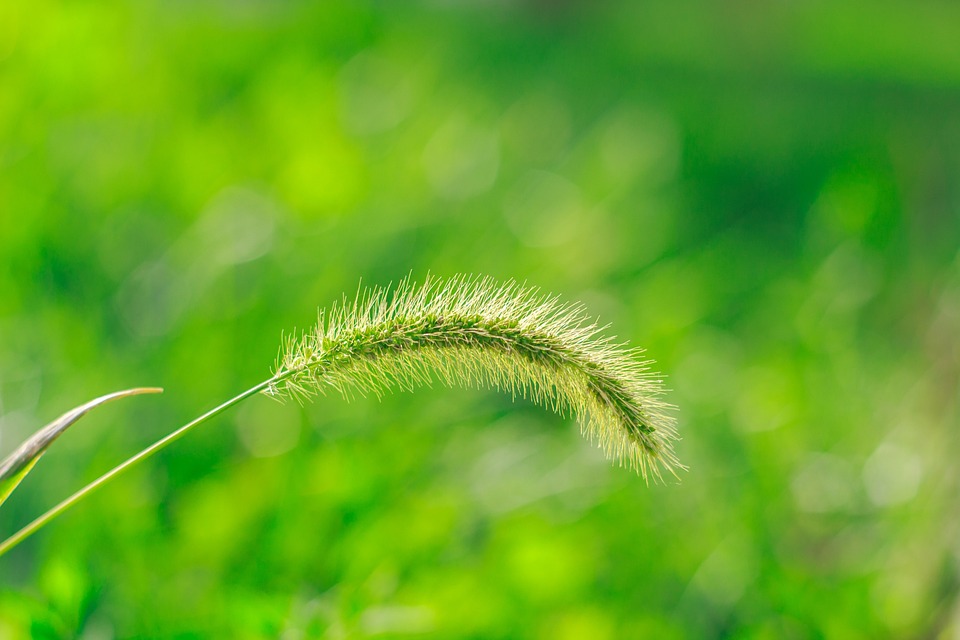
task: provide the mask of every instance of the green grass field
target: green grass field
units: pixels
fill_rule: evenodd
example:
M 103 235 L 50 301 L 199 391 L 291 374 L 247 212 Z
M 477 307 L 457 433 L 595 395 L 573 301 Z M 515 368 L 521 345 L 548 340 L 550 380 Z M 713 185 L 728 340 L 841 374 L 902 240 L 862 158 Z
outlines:
M 526 282 L 585 305 L 621 341 L 645 348 L 664 375 L 678 423 L 681 479 L 648 485 L 581 437 L 575 422 L 508 394 L 444 387 L 343 400 L 333 393 L 303 406 L 255 396 L 107 486 L 0 559 L 0 638 L 475 638 L 610 639 L 960 638 L 960 438 L 960 7 L 944 2 L 726 4 L 564 0 L 429 2 L 213 0 L 40 2 L 0 4 L 0 458 L 57 415 L 98 395 L 137 386 L 164 386 L 165 394 L 121 400 L 92 414 L 60 438 L 0 510 L 0 540 L 125 458 L 204 411 L 269 376 L 285 331 L 309 329 L 321 308 L 364 287 L 462 273 Z

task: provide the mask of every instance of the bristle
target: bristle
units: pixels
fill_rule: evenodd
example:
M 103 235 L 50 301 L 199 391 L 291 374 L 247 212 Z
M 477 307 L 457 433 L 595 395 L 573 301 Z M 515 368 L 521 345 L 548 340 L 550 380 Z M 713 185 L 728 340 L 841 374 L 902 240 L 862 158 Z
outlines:
M 495 388 L 533 401 L 564 415 L 575 414 L 586 437 L 597 441 L 607 455 L 647 476 L 682 468 L 671 449 L 677 433 L 658 377 L 650 372 L 651 360 L 640 360 L 641 350 L 628 348 L 600 335 L 598 326 L 585 315 L 582 305 L 561 302 L 558 298 L 511 281 L 502 284 L 488 278 L 458 276 L 445 281 L 429 276 L 419 285 L 406 278 L 393 288 L 359 289 L 353 301 L 336 305 L 327 313 L 320 312 L 317 326 L 297 340 L 290 336 L 280 356 L 269 394 L 293 396 L 300 399 L 332 388 L 346 395 L 372 393 L 378 396 L 391 386 L 410 391 L 437 378 L 445 384 Z

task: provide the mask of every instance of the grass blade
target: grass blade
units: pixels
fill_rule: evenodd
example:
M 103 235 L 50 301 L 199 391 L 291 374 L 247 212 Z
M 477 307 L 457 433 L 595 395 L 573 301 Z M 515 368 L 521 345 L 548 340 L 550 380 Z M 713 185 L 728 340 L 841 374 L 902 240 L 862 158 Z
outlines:
M 116 392 L 96 398 L 67 412 L 35 433 L 0 464 L 0 506 L 4 502 L 29 472 L 54 440 L 87 413 L 91 410 L 115 399 L 137 395 L 163 392 L 158 388 L 135 388 Z

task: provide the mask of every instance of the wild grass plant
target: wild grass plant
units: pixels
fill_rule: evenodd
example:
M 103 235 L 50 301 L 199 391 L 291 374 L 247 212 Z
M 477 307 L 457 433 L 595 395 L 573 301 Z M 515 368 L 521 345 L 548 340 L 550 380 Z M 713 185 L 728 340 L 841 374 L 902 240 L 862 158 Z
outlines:
M 391 389 L 413 390 L 437 380 L 447 385 L 491 388 L 529 399 L 562 415 L 575 416 L 583 432 L 613 459 L 648 478 L 659 479 L 681 467 L 671 447 L 677 432 L 663 395 L 662 379 L 649 368 L 653 361 L 642 359 L 642 351 L 619 344 L 590 319 L 582 305 L 567 302 L 515 282 L 498 283 L 492 279 L 460 276 L 445 280 L 429 277 L 419 284 L 408 279 L 393 287 L 359 290 L 353 300 L 344 299 L 326 312 L 320 310 L 317 324 L 306 333 L 286 335 L 271 376 L 212 409 L 134 455 L 54 507 L 0 544 L 1 556 L 96 489 L 230 407 L 260 393 L 282 400 L 292 398 L 301 402 L 332 389 L 345 396 L 383 393 Z M 75 408 L 37 433 L 0 464 L 0 504 L 12 492 L 56 437 L 91 409 L 115 398 L 161 391 L 152 387 L 112 393 Z

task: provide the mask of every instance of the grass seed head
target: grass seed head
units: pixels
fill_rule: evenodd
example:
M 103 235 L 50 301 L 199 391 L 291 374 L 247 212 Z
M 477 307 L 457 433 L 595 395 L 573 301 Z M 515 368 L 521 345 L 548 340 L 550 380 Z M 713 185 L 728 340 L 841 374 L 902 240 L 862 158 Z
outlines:
M 651 361 L 642 359 L 642 350 L 626 347 L 600 335 L 600 329 L 585 313 L 582 305 L 561 302 L 558 298 L 511 281 L 501 284 L 489 278 L 459 276 L 446 280 L 428 276 L 421 285 L 406 279 L 395 287 L 358 290 L 356 297 L 319 313 L 318 323 L 311 331 L 285 340 L 268 394 L 301 399 L 333 389 L 345 395 L 372 393 L 379 396 L 389 388 L 412 390 L 439 378 L 444 384 L 494 388 L 529 399 L 559 413 L 576 416 L 585 435 L 599 443 L 607 455 L 639 471 L 645 478 L 682 468 L 671 449 L 676 436 L 675 423 L 664 400 L 661 378 L 650 370 Z

